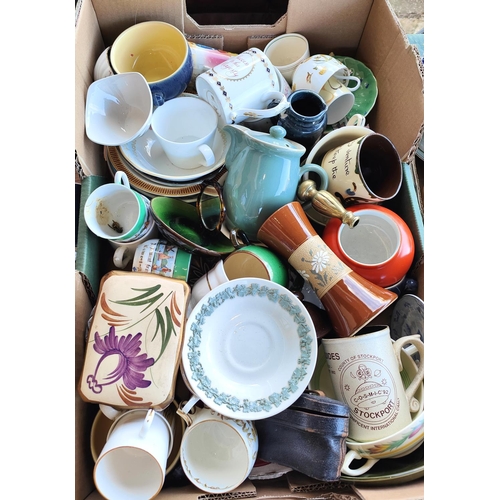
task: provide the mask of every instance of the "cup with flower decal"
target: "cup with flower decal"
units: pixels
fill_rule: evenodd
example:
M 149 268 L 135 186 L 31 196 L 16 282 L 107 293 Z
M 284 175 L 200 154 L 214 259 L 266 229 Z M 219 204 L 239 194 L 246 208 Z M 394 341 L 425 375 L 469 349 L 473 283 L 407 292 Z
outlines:
M 338 399 L 346 403 L 350 408 L 349 439 L 359 442 L 373 441 L 386 438 L 402 430 L 412 422 L 412 413 L 418 412 L 421 404 L 414 396 L 424 378 L 424 345 L 417 334 L 403 337 L 393 342 L 390 336 L 390 328 L 386 326 L 366 326 L 351 338 L 323 338 L 322 342 L 335 394 Z M 418 370 L 409 386 L 405 389 L 400 373 L 403 369 L 401 358 L 401 351 L 406 344 L 413 344 L 421 357 Z

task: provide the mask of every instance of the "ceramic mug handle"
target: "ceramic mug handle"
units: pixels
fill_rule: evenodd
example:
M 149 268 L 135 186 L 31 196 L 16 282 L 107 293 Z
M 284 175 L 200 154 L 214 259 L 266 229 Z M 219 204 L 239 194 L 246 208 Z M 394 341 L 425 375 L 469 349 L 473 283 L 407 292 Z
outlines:
M 204 144 L 203 144 L 198 147 L 198 148 L 201 153 L 204 157 L 206 164 L 205 166 L 209 167 L 215 163 L 215 156 L 213 151 L 208 145 Z
M 420 358 L 418 370 L 415 376 L 406 390 L 405 393 L 409 403 L 411 413 L 415 412 L 419 410 L 420 404 L 414 396 L 415 393 L 424 378 L 424 344 L 421 340 L 419 334 L 402 337 L 393 343 L 393 348 L 395 352 L 399 367 L 400 373 L 403 369 L 401 358 L 401 351 L 406 344 L 412 344 L 418 351 Z
M 371 459 L 366 459 L 366 463 L 358 469 L 351 469 L 350 466 L 353 460 L 360 460 L 364 458 L 355 450 L 351 450 L 346 453 L 343 465 L 342 464 L 341 472 L 346 475 L 351 476 L 359 476 L 363 474 L 369 470 L 377 463 L 379 459 L 369 458 Z
M 139 437 L 141 438 L 145 437 L 145 436 L 150 428 L 156 413 L 154 409 L 149 409 L 144 420 L 143 424 L 139 433 Z
M 360 87 L 361 83 L 360 79 L 358 77 L 352 76 L 343 76 L 338 79 L 343 80 L 345 81 L 341 82 L 352 92 L 356 91 Z M 349 87 L 348 84 L 349 81 L 355 81 L 356 85 L 353 87 Z
M 366 125 L 366 120 L 365 116 L 358 113 L 353 115 L 352 115 L 350 119 L 347 121 L 346 125 L 349 126 L 358 126 L 362 127 Z
M 248 109 L 244 108 L 232 113 L 231 118 L 234 122 L 237 117 L 242 115 L 246 115 L 246 118 L 270 118 L 275 116 L 279 114 L 290 106 L 290 104 L 285 94 L 281 92 L 268 92 L 262 96 L 262 101 L 266 102 L 270 100 L 279 100 L 279 103 L 274 107 L 266 109 Z
M 120 246 L 116 248 L 116 249 L 113 255 L 113 262 L 116 267 L 122 269 L 126 267 L 130 261 L 132 257 L 129 247 Z
M 127 175 L 123 172 L 118 170 L 115 174 L 114 179 L 114 183 L 118 184 L 122 184 L 126 187 L 130 189 L 130 184 Z
M 192 418 L 188 415 L 191 410 L 194 406 L 200 399 L 198 396 L 193 394 L 189 400 L 182 405 L 179 406 L 176 412 L 186 423 L 189 427 L 192 423 Z

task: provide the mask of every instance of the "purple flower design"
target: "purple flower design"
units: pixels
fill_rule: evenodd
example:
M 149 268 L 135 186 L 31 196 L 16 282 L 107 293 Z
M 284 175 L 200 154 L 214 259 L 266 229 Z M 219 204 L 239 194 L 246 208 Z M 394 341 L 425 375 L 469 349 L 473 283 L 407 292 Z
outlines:
M 109 335 L 103 338 L 96 331 L 94 338 L 95 342 L 93 346 L 95 351 L 102 355 L 99 360 L 93 375 L 88 375 L 87 380 L 90 389 L 95 393 L 101 393 L 103 386 L 113 384 L 122 379 L 124 384 L 128 389 L 133 390 L 137 388 L 147 388 L 152 382 L 144 379 L 144 371 L 149 367 L 154 364 L 154 358 L 147 358 L 147 353 L 139 354 L 140 350 L 142 333 L 138 333 L 134 336 L 130 334 L 118 338 L 115 333 L 115 326 L 110 326 Z M 103 360 L 111 356 L 116 357 L 116 366 L 113 370 L 106 374 L 98 373 Z

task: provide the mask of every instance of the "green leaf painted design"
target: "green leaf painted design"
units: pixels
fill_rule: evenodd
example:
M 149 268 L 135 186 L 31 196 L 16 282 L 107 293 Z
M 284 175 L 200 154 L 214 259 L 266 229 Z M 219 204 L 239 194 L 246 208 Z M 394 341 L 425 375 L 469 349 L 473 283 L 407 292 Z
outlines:
M 135 292 L 141 292 L 137 295 L 126 299 L 111 301 L 117 304 L 133 307 L 139 307 L 146 306 L 139 312 L 139 316 L 135 322 L 120 329 L 129 329 L 140 323 L 150 315 L 154 320 L 154 333 L 149 341 L 153 342 L 159 334 L 160 342 L 160 346 L 159 353 L 155 359 L 155 363 L 161 358 L 167 347 L 172 334 L 176 335 L 175 328 L 169 308 L 165 306 L 162 314 L 161 307 L 173 292 L 170 292 L 167 296 L 162 292 L 157 293 L 162 286 L 160 284 L 147 288 L 130 288 Z M 145 336 L 148 335 L 146 330 Z M 142 314 L 146 312 L 147 310 L 147 314 Z

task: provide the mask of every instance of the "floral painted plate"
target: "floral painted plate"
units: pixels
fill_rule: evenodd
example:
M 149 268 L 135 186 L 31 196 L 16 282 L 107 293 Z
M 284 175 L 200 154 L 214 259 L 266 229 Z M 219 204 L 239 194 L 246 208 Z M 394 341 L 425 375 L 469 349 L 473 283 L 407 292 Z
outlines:
M 185 281 L 151 274 L 122 271 L 110 271 L 101 279 L 97 302 L 89 329 L 85 358 L 78 389 L 84 401 L 112 406 L 117 409 L 152 408 L 163 411 L 174 399 L 176 374 L 179 366 L 185 320 L 187 315 L 186 309 L 190 288 Z
M 169 180 L 179 182 L 192 180 L 206 175 L 218 169 L 224 164 L 227 151 L 229 147 L 229 140 L 226 132 L 222 129 L 217 129 L 213 146 L 214 155 L 216 159 L 214 164 L 208 167 L 201 164 L 191 169 L 182 169 L 171 163 L 160 144 L 154 132 L 150 129 L 140 137 L 119 147 L 120 151 L 126 159 L 129 162 L 138 170 L 146 174 L 165 180 Z
M 375 104 L 378 94 L 378 89 L 377 82 L 371 70 L 363 63 L 353 58 L 335 55 L 335 58 L 342 63 L 350 70 L 350 74 L 359 78 L 361 82 L 360 87 L 354 92 L 355 100 L 353 107 L 346 117 L 347 121 L 355 114 L 359 114 L 366 116 L 372 109 Z
M 189 386 L 206 405 L 221 414 L 235 419 L 256 420 L 272 416 L 284 410 L 294 403 L 307 387 L 313 373 L 317 356 L 317 344 L 315 328 L 308 311 L 299 299 L 284 287 L 268 280 L 256 278 L 240 278 L 222 284 L 215 288 L 199 301 L 188 317 L 182 351 L 182 364 Z

